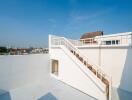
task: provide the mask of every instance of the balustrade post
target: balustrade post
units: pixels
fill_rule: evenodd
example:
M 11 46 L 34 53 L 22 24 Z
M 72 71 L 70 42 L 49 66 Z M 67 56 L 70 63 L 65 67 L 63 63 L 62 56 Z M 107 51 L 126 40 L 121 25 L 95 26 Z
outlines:
M 120 44 L 122 44 L 122 35 L 121 37 Z
M 130 43 L 132 47 L 132 33 L 130 37 L 131 41 L 130 39 L 131 43 Z
M 49 54 L 50 54 L 52 43 L 52 39 L 50 34 L 49 36 Z

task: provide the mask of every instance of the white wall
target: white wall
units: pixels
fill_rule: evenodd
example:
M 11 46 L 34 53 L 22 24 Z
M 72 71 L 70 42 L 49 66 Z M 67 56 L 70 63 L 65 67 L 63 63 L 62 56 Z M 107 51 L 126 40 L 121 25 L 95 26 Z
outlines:
M 59 73 L 58 78 L 62 81 L 70 85 L 75 88 L 80 90 L 85 93 L 89 94 L 89 95 L 98 99 L 103 100 L 105 99 L 105 95 L 104 91 L 99 88 L 98 87 L 79 67 L 77 63 L 75 63 L 75 59 L 76 60 L 75 58 L 73 62 L 73 59 L 70 58 L 68 54 L 61 49 L 59 48 L 55 48 L 53 49 L 54 48 L 50 49 L 50 59 L 54 59 L 59 60 Z M 83 67 L 82 65 L 81 67 Z
M 44 77 L 46 77 L 44 73 L 48 71 L 44 68 L 49 68 L 45 66 L 49 66 L 49 55 L 47 54 L 33 54 L 31 55 L 22 55 L 10 56 L 12 55 L 6 56 L 0 56 L 0 89 L 8 91 L 9 90 L 23 86 L 28 84 L 32 84 L 44 81 Z
M 96 47 L 87 47 L 79 48 L 82 53 L 86 55 L 89 59 L 96 63 L 101 65 L 102 69 L 108 74 L 111 76 L 112 76 L 112 84 L 114 87 L 118 87 L 122 89 L 124 89 L 130 92 L 132 92 L 132 71 L 131 73 L 132 67 L 132 47 L 124 46 L 118 46 L 114 47 L 110 46 L 109 47 L 103 46 L 105 47 L 101 47 L 100 52 L 98 47 L 94 48 Z
M 95 64 L 99 65 L 100 63 L 100 59 L 99 61 L 100 57 L 99 52 L 100 52 L 99 47 L 95 46 L 96 47 L 87 47 L 87 48 L 85 47 L 81 47 L 79 48 L 82 54 L 83 54 L 89 58 L 90 56 L 90 59 L 89 60 Z

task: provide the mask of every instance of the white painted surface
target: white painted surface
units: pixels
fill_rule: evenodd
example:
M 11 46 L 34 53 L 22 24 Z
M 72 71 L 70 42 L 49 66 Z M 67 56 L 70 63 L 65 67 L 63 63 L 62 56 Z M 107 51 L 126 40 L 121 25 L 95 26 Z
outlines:
M 81 47 L 79 48 L 82 53 L 86 55 L 89 59 L 102 67 L 102 71 L 103 69 L 108 75 L 112 76 L 112 85 L 115 87 L 120 88 L 126 90 L 130 92 L 132 92 L 132 71 L 131 73 L 132 67 L 132 47 L 130 46 L 104 46 L 100 47 L 100 50 L 98 46 L 94 47 L 85 47 L 81 48 Z
M 82 100 L 95 100 L 95 98 L 93 98 L 61 82 L 55 79 L 50 76 L 49 55 L 47 54 L 35 54 L 35 55 L 9 56 L 0 56 L 0 95 L 0 100 Z M 5 89 L 8 91 L 5 91 L 1 90 L 1 89 Z
M 16 89 L 10 91 L 10 92 L 12 99 L 10 100 L 96 100 L 96 99 L 89 96 L 69 86 L 49 76 L 47 81 L 47 79 L 44 80 L 46 81 L 42 84 L 34 84 L 26 86 Z M 46 75 L 46 76 L 50 74 L 48 72 L 44 74 Z M 45 67 L 49 68 L 49 66 L 47 66 Z M 45 76 L 43 77 L 45 78 Z M 5 98 L 4 100 L 6 100 Z M 49 72 L 49 69 L 48 70 Z M 1 100 L 1 97 L 0 99 Z
M 105 95 L 104 90 L 102 90 L 95 85 L 95 84 L 87 75 L 89 74 L 85 75 L 87 74 L 85 73 L 79 68 L 80 66 L 76 63 L 75 63 L 76 61 L 75 60 L 76 60 L 80 61 L 77 58 L 75 59 L 74 60 L 70 58 L 67 53 L 62 50 L 63 49 L 57 48 L 52 49 L 54 48 L 50 49 L 50 59 L 54 59 L 59 60 L 59 70 L 58 79 L 72 86 L 73 87 L 78 89 L 85 93 L 89 94 L 91 96 L 101 100 L 105 100 L 106 96 Z M 83 67 L 82 65 L 81 67 Z
M 99 60 L 100 61 L 99 55 L 100 57 L 99 52 L 100 52 L 99 47 L 95 46 L 96 47 L 91 47 L 91 46 L 87 48 L 83 47 L 80 47 L 79 49 L 81 53 L 87 57 L 88 57 L 89 60 L 97 65 L 101 65 L 100 64 Z
M 126 44 L 131 45 L 132 44 L 131 40 L 132 42 L 132 32 L 127 32 L 123 33 L 118 33 L 109 35 L 97 36 L 94 38 L 100 43 L 103 41 L 106 41 L 119 40 L 119 45 L 122 45 Z M 100 44 L 100 45 L 101 45 L 102 44 Z
M 17 88 L 29 84 L 40 83 L 44 81 L 44 75 L 46 74 L 44 74 L 46 70 L 45 71 L 45 67 L 49 66 L 49 55 L 47 54 L 34 54 L 30 55 L 23 55 L 9 56 L 11 55 L 7 56 L 0 56 L 0 89 L 6 90 L 6 91 Z
M 109 40 L 113 41 L 114 40 L 120 40 L 120 41 L 119 45 L 83 45 L 79 47 L 80 51 L 90 59 L 90 62 L 96 63 L 94 64 L 97 65 L 101 66 L 102 70 L 110 76 L 112 76 L 112 86 L 126 90 L 130 92 L 132 92 L 132 86 L 131 88 L 132 81 L 131 77 L 132 77 L 131 71 L 132 67 L 131 68 L 132 62 L 131 63 L 132 55 L 132 33 L 130 32 L 125 32 L 127 33 L 123 33 L 114 35 L 109 35 L 100 37 L 104 39 L 101 41 Z M 72 63 L 68 63 L 72 60 L 70 58 L 66 57 L 65 57 L 65 53 L 60 51 L 63 48 L 57 50 L 57 49 L 50 48 L 51 59 L 58 59 L 60 62 L 61 60 L 60 64 L 61 68 L 59 68 L 59 73 L 60 73 L 58 78 L 61 80 L 62 80 L 80 90 L 91 95 L 92 93 L 89 91 L 85 91 L 82 86 L 79 85 L 82 83 L 77 82 L 77 79 L 75 78 L 80 78 L 83 79 L 84 75 L 81 72 L 77 71 L 77 65 L 72 65 Z M 53 47 L 60 45 L 58 46 L 63 45 L 63 43 L 61 44 L 61 37 L 57 37 L 58 40 L 54 39 L 52 40 L 56 43 L 51 44 L 53 45 Z M 77 74 L 77 75 L 74 76 L 72 75 L 73 73 Z M 76 61 L 74 58 L 73 60 L 74 64 Z M 78 72 L 80 76 L 82 76 L 83 76 L 83 77 L 81 77 L 78 76 Z M 72 66 L 70 68 L 66 66 Z M 76 68 L 74 68 L 72 67 L 75 66 L 76 66 Z M 92 86 L 92 83 L 91 85 L 89 81 L 90 86 Z M 60 69 L 64 67 L 66 68 L 62 69 Z M 76 71 L 75 72 L 73 71 L 75 69 Z M 84 80 L 81 82 L 85 82 Z M 77 86 L 75 85 L 80 84 Z M 71 74 L 70 72 L 68 71 L 71 71 Z M 70 70 L 71 69 L 72 69 L 72 71 Z M 70 73 L 70 74 L 66 74 L 69 73 Z M 76 84 L 73 83 L 75 82 Z M 65 46 L 67 46 L 66 44 Z M 66 54 L 68 56 L 67 54 L 66 52 Z M 62 74 L 61 72 L 62 70 Z M 98 97 L 97 95 L 96 97 Z M 65 73 L 66 72 L 68 73 Z M 75 81 L 72 81 L 73 80 Z M 84 86 L 85 88 L 85 85 Z

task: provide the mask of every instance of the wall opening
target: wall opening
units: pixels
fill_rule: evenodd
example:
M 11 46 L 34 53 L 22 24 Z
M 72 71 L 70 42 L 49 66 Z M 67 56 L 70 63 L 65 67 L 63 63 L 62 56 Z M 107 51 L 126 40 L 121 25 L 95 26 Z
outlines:
M 107 41 L 102 41 L 102 44 L 105 45 L 116 45 L 120 44 L 120 40 L 109 40 Z
M 59 65 L 58 60 L 52 59 L 52 74 L 56 75 L 57 77 L 58 75 L 58 69 Z

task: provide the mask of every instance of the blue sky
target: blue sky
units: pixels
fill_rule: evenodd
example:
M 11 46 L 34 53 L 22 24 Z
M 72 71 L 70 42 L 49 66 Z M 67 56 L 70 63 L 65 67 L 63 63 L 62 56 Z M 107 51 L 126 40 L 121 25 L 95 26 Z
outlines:
M 67 37 L 77 39 L 84 33 L 93 31 L 102 30 L 103 30 L 105 34 L 109 34 L 113 33 L 124 32 L 132 31 L 132 5 L 131 7 L 132 1 L 130 0 L 0 0 L 0 45 L 5 45 L 10 44 L 11 46 L 22 47 L 32 46 L 43 47 L 47 46 L 48 38 L 48 34 L 53 34 Z

